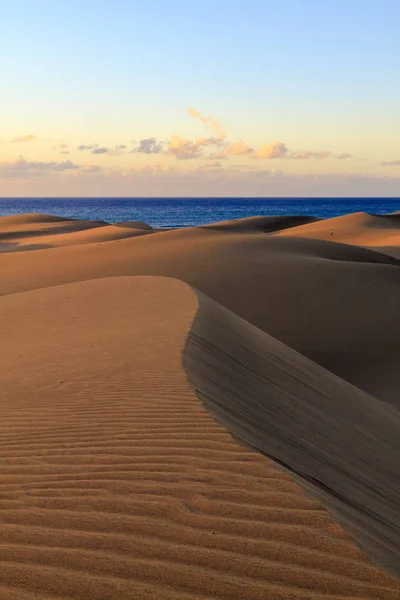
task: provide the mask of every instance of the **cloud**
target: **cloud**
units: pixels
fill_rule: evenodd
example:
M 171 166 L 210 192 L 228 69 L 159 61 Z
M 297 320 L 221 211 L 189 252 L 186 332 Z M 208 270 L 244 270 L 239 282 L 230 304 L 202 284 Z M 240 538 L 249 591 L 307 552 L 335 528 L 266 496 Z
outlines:
M 82 145 L 84 144 L 80 145 L 76 148 L 80 151 L 84 151 L 96 149 L 98 146 L 97 144 L 91 145 Z
M 39 139 L 36 136 L 32 134 L 26 134 L 26 135 L 18 137 L 13 138 L 11 141 L 11 143 L 24 143 L 31 142 Z
M 301 159 L 309 159 L 311 158 L 324 159 L 330 156 L 332 152 L 328 151 L 317 151 L 306 150 L 308 151 L 293 152 L 288 154 L 286 158 Z
M 164 174 L 169 174 L 174 171 L 173 167 L 169 164 L 165 162 L 154 162 L 156 163 L 151 163 L 143 165 L 138 166 L 128 172 L 137 175 L 143 175 L 141 176 L 149 175 L 154 176 Z
M 380 165 L 383 166 L 400 166 L 400 159 L 398 160 L 394 160 L 381 162 Z
M 197 170 L 201 171 L 204 170 L 213 170 L 220 169 L 222 166 L 220 162 L 216 160 L 215 160 L 203 165 L 199 166 Z
M 171 136 L 166 148 L 165 155 L 174 156 L 179 160 L 187 160 L 201 158 L 203 149 L 207 146 L 217 144 L 220 142 L 219 138 L 198 138 L 194 141 L 183 138 L 176 134 Z
M 255 152 L 251 153 L 252 158 L 265 159 L 281 158 L 288 159 L 306 160 L 311 159 L 325 159 L 331 157 L 342 159 L 346 159 L 352 157 L 352 155 L 347 153 L 334 154 L 330 151 L 315 151 L 311 150 L 295 151 L 290 151 L 284 143 L 276 141 L 269 144 L 265 145 L 257 149 Z
M 95 147 L 97 148 L 93 148 L 91 151 L 92 154 L 107 154 L 109 151 L 110 153 L 110 148 L 104 147 Z
M 173 168 L 168 161 L 122 169 L 112 168 L 105 169 L 95 165 L 82 166 L 59 163 L 29 163 L 21 159 L 12 163 L 0 163 L 1 190 L 4 196 L 17 196 L 30 195 L 41 196 L 130 197 L 134 196 L 163 197 L 280 197 L 284 198 L 297 197 L 386 197 L 395 196 L 400 186 L 400 177 L 343 172 L 320 174 L 311 173 L 291 174 L 278 169 L 260 168 L 260 161 L 252 161 L 248 164 L 228 164 L 228 168 L 210 167 L 206 169 L 197 169 L 197 165 L 190 169 Z M 267 166 L 278 164 L 270 161 Z
M 139 141 L 139 145 L 130 152 L 134 153 L 155 154 L 162 152 L 163 148 L 162 144 L 157 142 L 156 137 L 150 137 L 152 138 L 143 139 Z
M 194 118 L 199 120 L 208 127 L 212 129 L 217 137 L 217 138 L 221 140 L 225 138 L 225 133 L 222 126 L 217 119 L 210 117 L 205 117 L 199 112 L 193 108 L 188 108 L 187 113 Z
M 289 152 L 285 144 L 281 142 L 276 141 L 269 144 L 262 146 L 252 154 L 252 157 L 259 159 L 266 159 L 281 158 L 286 157 Z
M 236 141 L 225 146 L 217 153 L 212 156 L 212 158 L 217 158 L 222 159 L 227 158 L 230 156 L 236 156 L 249 154 L 253 152 L 253 149 L 249 147 L 246 143 L 241 140 Z
M 70 154 L 70 151 L 68 150 L 69 146 L 69 144 L 64 142 L 60 142 L 53 147 L 53 150 L 63 155 L 68 154 Z
M 352 158 L 353 156 L 352 154 L 346 153 L 338 153 L 340 154 L 335 154 L 334 157 L 338 159 L 345 159 Z
M 80 173 L 87 174 L 99 174 L 103 172 L 103 170 L 101 166 L 97 165 L 88 165 L 80 168 Z
M 20 178 L 35 176 L 51 175 L 80 169 L 79 165 L 73 163 L 69 160 L 61 162 L 43 162 L 27 161 L 22 157 L 21 157 L 14 161 L 8 161 L 0 162 L 0 177 L 9 178 L 15 177 Z
M 106 154 L 110 156 L 114 155 L 118 155 L 122 153 L 122 150 L 127 147 L 123 144 L 117 145 L 113 148 L 103 146 L 99 146 L 96 142 L 96 144 L 86 145 L 83 144 L 78 146 L 77 149 L 80 151 L 90 151 L 91 154 L 97 155 L 101 155 Z
M 126 145 L 124 144 L 119 144 L 121 145 L 116 145 L 113 149 L 109 149 L 108 153 L 106 153 L 110 156 L 118 156 L 124 153 L 123 151 L 126 149 Z

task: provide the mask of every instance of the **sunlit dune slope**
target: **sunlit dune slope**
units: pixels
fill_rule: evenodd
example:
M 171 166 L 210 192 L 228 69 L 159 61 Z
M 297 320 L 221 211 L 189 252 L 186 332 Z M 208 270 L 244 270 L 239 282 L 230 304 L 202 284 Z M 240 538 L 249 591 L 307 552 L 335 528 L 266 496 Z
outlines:
M 287 230 L 277 232 L 276 235 L 281 236 L 304 237 L 336 241 L 349 244 L 365 246 L 388 251 L 390 254 L 390 248 L 400 247 L 400 214 L 396 213 L 381 215 L 372 215 L 360 212 L 329 219 L 325 219 L 317 222 L 303 225 Z M 329 235 L 332 230 L 332 237 Z
M 4 370 L 0 392 L 0 597 L 6 600 L 91 599 L 102 600 L 161 599 L 290 600 L 400 599 L 400 585 L 371 565 L 327 512 L 301 492 L 291 479 L 266 458 L 241 447 L 206 411 L 190 385 L 182 365 L 182 353 L 199 309 L 198 296 L 181 281 L 150 277 L 106 278 L 9 295 L 0 299 L 1 361 Z M 316 381 L 301 370 L 299 388 Z M 329 456 L 330 448 L 320 439 L 321 453 Z M 264 344 L 267 337 L 256 330 L 251 333 Z M 254 343 L 235 328 L 243 343 Z M 72 248 L 30 254 L 62 253 Z M 264 350 L 275 348 L 269 337 Z
M 163 275 L 177 278 L 187 282 L 259 328 L 343 378 L 382 399 L 398 400 L 400 349 L 398 341 L 400 337 L 400 270 L 396 259 L 364 248 L 325 241 L 255 233 L 229 232 L 190 228 L 121 240 L 100 245 L 91 244 L 28 252 L 5 253 L 0 256 L 0 295 L 55 285 L 118 275 Z

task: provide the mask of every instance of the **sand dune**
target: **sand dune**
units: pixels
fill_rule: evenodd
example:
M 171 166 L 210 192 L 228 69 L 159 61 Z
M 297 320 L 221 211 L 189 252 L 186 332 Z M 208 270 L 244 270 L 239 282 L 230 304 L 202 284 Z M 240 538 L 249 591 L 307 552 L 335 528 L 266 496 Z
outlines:
M 0 390 L 0 598 L 7 600 L 224 599 L 319 600 L 400 599 L 400 584 L 383 571 L 399 577 L 399 467 L 400 261 L 390 255 L 397 242 L 399 215 L 374 216 L 359 214 L 323 221 L 300 217 L 259 217 L 196 228 L 159 231 L 139 221 L 111 224 L 99 221 L 80 221 L 43 215 L 28 215 L 0 218 L 0 316 L 2 383 Z M 334 230 L 334 242 L 324 239 L 326 226 Z
M 16 216 L 0 217 L 0 241 L 16 240 L 38 236 L 45 236 L 55 234 L 66 234 L 93 228 L 107 226 L 108 223 L 101 221 L 96 221 L 62 218 L 50 215 L 32 214 L 25 214 Z
M 113 224 L 116 226 L 126 228 L 149 230 L 153 229 L 150 225 L 144 222 L 140 221 L 128 221 L 124 222 L 120 222 Z
M 319 240 L 273 236 L 260 233 L 236 233 L 191 228 L 132 238 L 98 246 L 92 244 L 29 252 L 0 255 L 0 295 L 66 283 L 118 275 L 161 275 L 181 279 L 206 294 L 246 320 L 336 374 L 381 399 L 398 400 L 400 349 L 398 342 L 400 331 L 399 308 L 400 304 L 399 263 L 395 259 L 367 249 Z
M 132 599 L 266 599 L 270 600 L 400 599 L 400 585 L 371 565 L 346 534 L 316 502 L 306 497 L 288 475 L 265 457 L 240 447 L 223 427 L 217 426 L 193 391 L 182 366 L 182 353 L 190 330 L 199 335 L 199 317 L 204 318 L 204 304 L 198 314 L 198 296 L 181 281 L 151 277 L 106 278 L 9 295 L 0 299 L 1 357 L 4 373 L 0 395 L 0 596 L 6 600 L 82 599 L 111 600 Z M 249 344 L 246 351 L 253 352 L 255 343 L 269 354 L 255 358 L 255 366 L 272 366 L 270 384 L 293 386 L 292 370 L 282 376 L 277 349 L 292 360 L 292 352 L 220 307 L 217 338 L 207 338 L 225 346 L 227 329 L 220 330 L 223 319 L 228 319 L 236 342 Z M 305 365 L 299 357 L 298 382 L 302 400 L 306 388 L 312 394 L 316 376 L 322 390 L 352 387 L 323 377 L 321 367 Z M 254 381 L 238 372 L 234 380 L 254 397 Z M 28 254 L 64 254 L 72 248 Z M 329 446 L 321 439 L 321 449 L 325 448 L 329 460 Z M 230 356 L 222 366 L 230 366 Z
M 136 221 L 111 225 L 102 221 L 88 221 L 72 219 L 64 219 L 47 215 L 32 214 L 13 217 L 0 217 L 0 252 L 8 252 L 38 250 L 65 246 L 107 242 L 152 233 L 157 231 L 144 222 Z
M 43 214 L 41 213 L 25 213 L 21 214 L 5 216 L 0 217 L 0 227 L 1 229 L 5 228 L 22 226 L 23 227 L 29 224 L 52 224 L 70 222 L 76 222 L 79 220 L 60 216 Z
M 390 253 L 390 248 L 400 247 L 400 214 L 396 213 L 381 215 L 372 215 L 360 212 L 333 218 L 321 220 L 317 222 L 301 225 L 288 230 L 279 231 L 275 235 L 313 238 L 318 239 L 322 239 L 370 247 L 374 247 Z M 332 231 L 334 237 L 330 238 L 330 230 Z
M 318 221 L 318 218 L 302 215 L 280 215 L 276 216 L 257 216 L 209 224 L 203 226 L 203 228 L 215 230 L 233 231 L 260 232 L 269 233 Z
M 189 334 L 184 353 L 184 362 L 190 381 L 209 410 L 238 440 L 270 457 L 298 477 L 299 481 L 331 511 L 358 542 L 365 552 L 387 571 L 400 579 L 400 463 L 400 411 L 368 395 L 270 337 L 200 293 L 200 308 Z

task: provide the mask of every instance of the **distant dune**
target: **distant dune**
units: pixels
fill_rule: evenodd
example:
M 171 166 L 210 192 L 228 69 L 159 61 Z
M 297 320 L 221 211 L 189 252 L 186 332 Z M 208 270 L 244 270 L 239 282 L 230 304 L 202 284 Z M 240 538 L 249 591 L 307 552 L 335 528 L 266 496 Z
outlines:
M 35 250 L 65 246 L 108 242 L 153 232 L 157 231 L 145 223 L 137 221 L 112 225 L 102 221 L 85 221 L 33 214 L 34 215 L 20 215 L 16 217 L 0 217 L 0 252 L 9 252 Z
M 316 217 L 289 215 L 278 216 L 258 216 L 209 224 L 202 227 L 204 228 L 216 230 L 235 231 L 261 232 L 268 233 L 306 224 L 318 221 Z
M 400 390 L 400 261 L 383 248 L 398 249 L 399 215 L 375 216 L 359 214 L 327 220 L 299 217 L 259 217 L 202 227 L 163 231 L 138 221 L 112 224 L 35 215 L 0 218 L 0 359 L 3 369 L 0 402 L 0 600 L 185 600 L 368 600 L 400 600 L 399 566 Z
M 400 213 L 395 213 L 384 215 L 372 215 L 361 212 L 353 214 L 337 217 L 295 227 L 290 230 L 280 231 L 276 235 L 290 236 L 323 239 L 329 239 L 343 243 L 354 244 L 363 246 L 372 247 L 400 258 L 399 254 L 400 240 Z M 330 232 L 332 229 L 332 238 L 330 238 Z

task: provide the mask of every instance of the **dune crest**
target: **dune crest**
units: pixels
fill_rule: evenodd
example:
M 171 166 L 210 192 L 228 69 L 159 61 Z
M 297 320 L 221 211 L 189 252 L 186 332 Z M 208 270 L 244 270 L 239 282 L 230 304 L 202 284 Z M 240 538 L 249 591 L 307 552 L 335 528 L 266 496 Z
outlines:
M 361 391 L 262 332 L 203 295 L 199 294 L 200 309 L 192 325 L 184 351 L 184 364 L 190 380 L 206 407 L 220 424 L 226 427 L 237 440 L 271 458 L 290 472 L 315 497 L 334 514 L 371 559 L 394 576 L 400 578 L 400 514 L 398 510 L 400 503 L 400 411 Z
M 400 584 L 371 565 L 326 511 L 302 493 L 298 486 L 270 460 L 237 444 L 223 427 L 217 426 L 194 393 L 182 365 L 182 351 L 199 306 L 198 297 L 184 282 L 158 277 L 110 277 L 6 296 L 0 299 L 1 357 L 4 373 L 0 395 L 0 596 L 6 600 L 65 599 L 127 600 L 132 598 L 170 600 L 178 599 L 273 600 L 341 600 L 345 598 L 399 600 Z
M 148 234 L 102 244 L 84 244 L 30 252 L 0 253 L 0 295 L 104 277 L 142 275 L 160 275 L 179 279 L 199 290 L 255 326 L 348 381 L 381 399 L 398 400 L 400 348 L 400 321 L 398 317 L 400 301 L 400 261 L 368 249 L 320 240 L 285 237 L 258 233 L 213 231 L 196 227 Z
M 360 212 L 322 220 L 315 223 L 306 224 L 287 230 L 276 232 L 275 235 L 280 236 L 302 237 L 328 240 L 338 242 L 369 247 L 385 252 L 398 258 L 398 249 L 400 246 L 400 215 L 396 213 L 377 215 Z
M 257 232 L 270 233 L 314 222 L 320 220 L 315 217 L 304 215 L 278 215 L 274 216 L 256 216 L 232 220 L 213 223 L 202 226 L 202 228 L 219 231 L 246 232 Z
M 26 214 L 10 217 L 0 217 L 0 253 L 26 252 L 36 250 L 41 250 L 69 246 L 101 243 L 125 239 L 159 231 L 146 223 L 139 221 L 133 221 L 125 223 L 110 224 L 103 221 L 71 219 L 39 214 Z

